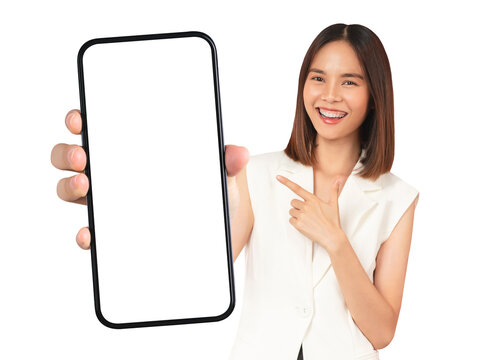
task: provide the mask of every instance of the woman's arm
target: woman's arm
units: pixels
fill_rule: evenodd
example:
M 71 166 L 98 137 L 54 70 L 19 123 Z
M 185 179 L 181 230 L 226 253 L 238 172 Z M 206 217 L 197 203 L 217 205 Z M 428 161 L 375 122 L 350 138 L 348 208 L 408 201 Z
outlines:
M 400 310 L 413 227 L 414 212 L 418 199 L 418 195 L 401 218 L 389 237 L 382 245 L 377 256 L 376 267 L 374 275 L 374 284 L 370 281 L 357 256 L 345 234 L 334 249 L 328 249 L 331 263 L 352 317 L 358 327 L 376 349 L 384 348 L 390 343 L 394 336 Z
M 245 164 L 243 169 L 238 173 L 235 180 L 238 188 L 239 206 L 235 216 L 230 222 L 231 224 L 232 249 L 233 257 L 233 261 L 235 261 L 250 238 L 254 222 L 254 218 L 247 180 L 247 168 Z M 233 192 L 229 189 L 228 189 L 229 193 Z

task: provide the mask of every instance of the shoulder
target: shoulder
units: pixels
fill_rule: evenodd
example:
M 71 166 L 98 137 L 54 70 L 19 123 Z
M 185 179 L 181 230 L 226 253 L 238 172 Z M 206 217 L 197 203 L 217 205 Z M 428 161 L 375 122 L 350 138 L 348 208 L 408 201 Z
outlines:
M 395 200 L 415 198 L 419 193 L 418 189 L 406 181 L 395 174 L 391 172 L 386 173 L 381 175 L 380 179 L 383 192 L 383 196 L 388 200 Z
M 250 160 L 252 160 L 256 162 L 262 162 L 266 164 L 269 163 L 279 163 L 286 155 L 283 150 L 279 150 L 279 151 L 268 152 L 256 154 L 250 156 Z
M 252 170 L 253 171 L 271 171 L 278 168 L 286 155 L 283 150 L 278 151 L 270 152 L 255 154 L 256 155 L 251 155 L 249 160 L 247 166 L 248 171 Z
M 389 172 L 381 175 L 382 190 L 381 193 L 383 207 L 382 208 L 383 215 L 385 218 L 385 223 L 384 232 L 382 237 L 382 241 L 388 239 L 393 230 L 401 218 L 415 200 L 417 205 L 419 192 L 417 188 L 412 185 L 398 176 L 390 172 Z
M 280 151 L 269 152 L 251 155 L 246 167 L 246 176 L 251 199 L 252 198 L 260 196 L 261 197 L 270 196 L 273 187 L 271 186 L 275 180 L 271 176 L 281 165 L 284 161 L 285 154 L 282 150 Z

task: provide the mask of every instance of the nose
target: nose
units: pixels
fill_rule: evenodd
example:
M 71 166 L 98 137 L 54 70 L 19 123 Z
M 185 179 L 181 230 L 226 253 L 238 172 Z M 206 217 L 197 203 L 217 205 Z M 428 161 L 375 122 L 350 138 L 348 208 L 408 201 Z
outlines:
M 324 91 L 321 96 L 321 99 L 328 102 L 332 102 L 341 101 L 341 98 L 339 92 L 338 94 L 338 90 L 333 83 L 329 83 L 324 89 Z

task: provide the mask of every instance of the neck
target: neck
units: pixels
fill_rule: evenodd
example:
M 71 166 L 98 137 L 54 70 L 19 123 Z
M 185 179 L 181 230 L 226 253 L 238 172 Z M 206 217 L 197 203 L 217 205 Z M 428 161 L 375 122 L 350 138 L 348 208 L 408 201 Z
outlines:
M 357 162 L 361 151 L 360 146 L 359 139 L 355 136 L 352 141 L 351 138 L 344 138 L 332 140 L 326 139 L 321 137 L 316 134 L 315 144 L 317 144 L 314 150 L 316 155 L 317 163 L 313 166 L 315 170 L 320 172 L 326 177 L 334 177 L 340 175 L 349 176 Z

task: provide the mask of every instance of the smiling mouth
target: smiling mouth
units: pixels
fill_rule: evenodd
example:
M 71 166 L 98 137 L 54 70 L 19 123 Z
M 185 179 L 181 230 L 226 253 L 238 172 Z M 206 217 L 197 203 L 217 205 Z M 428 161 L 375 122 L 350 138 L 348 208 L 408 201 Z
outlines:
M 346 112 L 337 111 L 333 111 L 325 110 L 321 108 L 316 108 L 318 111 L 321 117 L 325 118 L 326 119 L 336 120 L 344 118 L 347 114 Z

